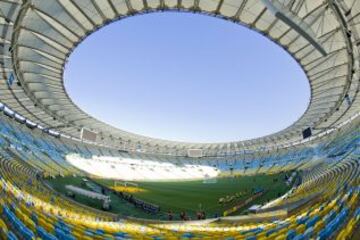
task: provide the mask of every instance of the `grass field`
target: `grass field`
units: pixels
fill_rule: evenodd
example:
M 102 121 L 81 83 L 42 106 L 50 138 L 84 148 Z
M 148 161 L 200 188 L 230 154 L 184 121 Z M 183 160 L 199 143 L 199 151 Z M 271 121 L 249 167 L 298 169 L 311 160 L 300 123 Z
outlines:
M 267 192 L 263 195 L 238 211 L 237 214 L 254 204 L 263 203 L 275 198 L 289 190 L 289 187 L 285 184 L 284 179 L 285 174 L 270 175 L 245 176 L 233 178 L 219 178 L 216 183 L 203 183 L 203 181 L 169 182 L 137 182 L 139 188 L 130 187 L 131 194 L 140 199 L 161 206 L 161 213 L 157 215 L 150 215 L 145 213 L 140 209 L 135 208 L 133 205 L 121 199 L 115 195 L 111 195 L 112 205 L 112 212 L 137 217 L 162 219 L 166 219 L 166 213 L 169 209 L 173 211 L 177 218 L 179 212 L 184 211 L 194 219 L 196 212 L 200 208 L 205 211 L 208 217 L 212 217 L 216 214 L 221 215 L 226 210 L 244 201 L 252 195 L 253 188 L 262 188 Z M 62 193 L 66 192 L 65 185 L 69 184 L 77 186 L 81 186 L 81 178 L 71 177 L 65 177 L 52 180 L 49 180 L 50 185 L 56 190 Z M 75 200 L 92 207 L 97 208 L 101 208 L 101 202 L 89 199 L 77 195 Z M 218 203 L 218 200 L 227 196 L 232 196 L 236 193 L 242 193 L 242 195 L 231 202 L 224 205 Z M 100 184 L 109 187 L 114 187 L 114 180 L 96 179 L 95 181 Z M 278 178 L 278 182 L 273 180 Z

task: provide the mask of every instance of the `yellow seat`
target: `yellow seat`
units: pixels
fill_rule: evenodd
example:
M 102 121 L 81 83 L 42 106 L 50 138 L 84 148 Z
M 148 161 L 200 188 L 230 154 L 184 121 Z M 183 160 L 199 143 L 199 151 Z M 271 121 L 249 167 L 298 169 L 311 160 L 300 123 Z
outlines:
M 297 227 L 295 228 L 297 229 L 295 229 L 297 233 L 304 233 L 306 227 L 304 227 L 306 226 L 302 224 Z

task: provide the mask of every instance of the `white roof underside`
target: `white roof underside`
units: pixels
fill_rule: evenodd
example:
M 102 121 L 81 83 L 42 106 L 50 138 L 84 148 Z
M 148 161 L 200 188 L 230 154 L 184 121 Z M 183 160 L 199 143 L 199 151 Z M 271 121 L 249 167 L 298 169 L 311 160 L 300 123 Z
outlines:
M 299 20 L 313 32 L 317 42 L 328 53 L 324 57 L 305 37 L 277 17 L 259 0 L 45 0 L 22 1 L 18 0 L 0 0 L 1 68 L 3 80 L 0 81 L 0 101 L 30 120 L 69 135 L 78 137 L 82 126 L 100 133 L 99 142 L 125 149 L 135 149 L 141 144 L 143 151 L 153 151 L 174 152 L 186 149 L 203 149 L 207 151 L 254 149 L 261 147 L 281 147 L 302 139 L 301 131 L 308 127 L 313 127 L 313 134 L 319 133 L 343 122 L 358 113 L 360 108 L 359 89 L 359 60 L 360 0 L 350 0 L 327 1 L 319 0 L 276 0 L 290 15 Z M 260 32 L 288 51 L 300 64 L 308 77 L 311 87 L 311 100 L 305 114 L 293 124 L 282 131 L 260 138 L 244 141 L 224 143 L 185 143 L 151 138 L 127 132 L 104 123 L 90 116 L 75 105 L 65 91 L 63 81 L 64 66 L 69 55 L 84 38 L 104 25 L 113 21 L 138 14 L 163 10 L 188 11 L 211 15 L 235 22 Z M 19 83 L 8 87 L 6 80 L 13 71 Z M 351 102 L 351 106 L 345 98 L 347 94 Z

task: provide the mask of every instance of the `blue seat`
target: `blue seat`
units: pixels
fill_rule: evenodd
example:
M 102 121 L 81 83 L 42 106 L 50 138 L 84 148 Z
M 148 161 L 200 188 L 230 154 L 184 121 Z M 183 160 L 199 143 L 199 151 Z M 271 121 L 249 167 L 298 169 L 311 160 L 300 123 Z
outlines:
M 287 238 L 285 239 L 289 240 L 293 239 L 296 235 L 296 231 L 294 230 L 289 230 L 287 233 Z

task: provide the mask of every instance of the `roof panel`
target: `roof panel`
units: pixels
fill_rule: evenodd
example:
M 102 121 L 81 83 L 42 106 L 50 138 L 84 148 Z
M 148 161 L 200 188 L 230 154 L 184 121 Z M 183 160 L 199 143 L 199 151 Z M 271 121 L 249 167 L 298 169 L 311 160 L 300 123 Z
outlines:
M 32 100 L 43 103 L 38 107 L 31 106 L 31 112 L 42 114 L 44 124 L 54 124 L 74 120 L 74 125 L 66 129 L 67 133 L 78 134 L 76 130 L 85 125 L 102 133 L 106 140 L 111 135 L 119 139 L 133 143 L 139 142 L 147 145 L 148 149 L 185 149 L 190 147 L 219 149 L 217 151 L 228 151 L 228 146 L 253 149 L 259 149 L 259 146 L 276 146 L 276 141 L 285 145 L 289 142 L 301 140 L 301 131 L 304 127 L 322 125 L 331 126 L 357 111 L 352 108 L 347 109 L 343 102 L 344 93 L 348 92 L 354 100 L 354 107 L 359 106 L 357 98 L 358 84 L 357 77 L 351 78 L 350 64 L 355 60 L 354 70 L 359 71 L 358 53 L 356 48 L 351 48 L 346 32 L 352 31 L 352 40 L 360 42 L 358 31 L 360 24 L 348 17 L 349 25 L 338 20 L 339 13 L 323 1 L 301 0 L 277 1 L 289 12 L 304 23 L 310 26 L 317 42 L 326 50 L 325 58 L 303 34 L 288 23 L 278 19 L 259 0 L 226 0 L 222 1 L 204 0 L 163 0 L 103 0 L 57 0 L 51 1 L 33 0 L 31 8 L 25 5 L 21 8 L 4 6 L 5 13 L 20 15 L 19 19 L 13 27 L 14 20 L 9 22 L 9 28 L 2 26 L 7 22 L 0 19 L 0 30 L 4 28 L 6 39 L 10 40 L 13 35 L 12 28 L 16 29 L 14 41 L 17 43 L 13 52 L 9 52 L 7 47 L 3 47 L 5 56 L 11 57 L 4 65 L 9 69 L 1 69 L 6 72 L 12 71 L 12 58 L 18 63 L 15 70 L 23 87 L 14 87 L 12 93 L 20 97 L 15 101 L 10 91 L 6 89 L 5 81 L 0 85 L 4 92 L 0 99 L 7 99 L 22 115 L 29 114 L 30 110 L 24 109 L 18 101 L 28 105 Z M 145 137 L 120 130 L 91 117 L 74 105 L 63 88 L 62 71 L 68 55 L 73 51 L 73 47 L 83 40 L 88 35 L 107 22 L 146 11 L 164 10 L 168 7 L 173 7 L 188 11 L 201 11 L 210 15 L 218 14 L 224 18 L 250 27 L 265 34 L 285 49 L 303 66 L 312 87 L 312 98 L 305 114 L 294 124 L 279 132 L 264 137 L 241 142 L 210 144 L 176 142 Z M 360 5 L 356 4 L 351 13 L 353 15 L 360 12 Z M 60 120 L 54 121 L 53 115 Z M 325 117 L 329 120 L 324 124 Z M 288 10 L 287 4 L 292 8 Z M 4 3 L 0 2 L 0 8 Z

